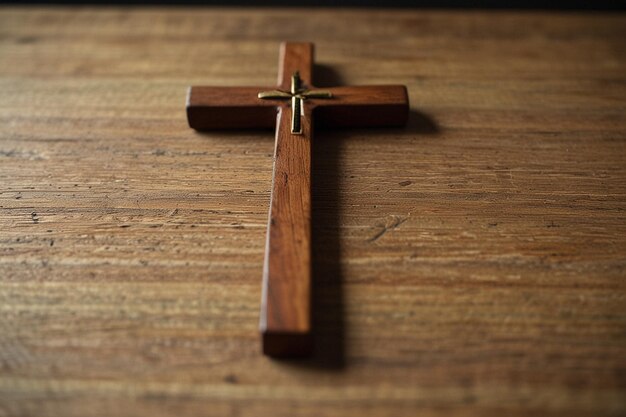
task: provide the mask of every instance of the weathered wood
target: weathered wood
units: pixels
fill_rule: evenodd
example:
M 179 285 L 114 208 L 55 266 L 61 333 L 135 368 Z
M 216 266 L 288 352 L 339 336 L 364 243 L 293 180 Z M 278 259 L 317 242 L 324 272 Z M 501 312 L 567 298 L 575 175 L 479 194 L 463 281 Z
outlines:
M 404 416 L 617 416 L 625 413 L 626 318 L 624 314 L 626 231 L 625 17 L 621 14 L 332 10 L 131 9 L 9 8 L 0 9 L 0 371 L 0 415 L 61 417 L 136 416 L 347 417 Z M 257 321 L 274 143 L 271 131 L 195 132 L 188 128 L 183 106 L 187 85 L 275 85 L 277 44 L 285 39 L 314 39 L 318 48 L 320 87 L 347 84 L 407 84 L 414 111 L 407 129 L 317 130 L 312 152 L 312 206 L 315 326 L 320 333 L 314 357 L 302 363 L 277 362 L 258 354 Z

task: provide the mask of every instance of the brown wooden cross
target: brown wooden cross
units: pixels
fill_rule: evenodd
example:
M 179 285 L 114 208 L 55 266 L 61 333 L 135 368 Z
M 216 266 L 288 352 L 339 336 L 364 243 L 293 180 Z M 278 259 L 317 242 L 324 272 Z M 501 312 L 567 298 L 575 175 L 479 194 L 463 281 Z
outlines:
M 318 91 L 312 84 L 314 46 L 310 43 L 282 43 L 281 48 L 277 88 L 249 87 L 190 87 L 188 96 L 187 114 L 190 127 L 199 130 L 211 129 L 276 127 L 273 175 L 264 269 L 260 325 L 264 353 L 271 356 L 296 356 L 310 353 L 312 345 L 311 318 L 311 150 L 314 117 L 319 125 L 337 127 L 399 126 L 406 123 L 409 107 L 406 86 L 377 86 L 337 87 Z

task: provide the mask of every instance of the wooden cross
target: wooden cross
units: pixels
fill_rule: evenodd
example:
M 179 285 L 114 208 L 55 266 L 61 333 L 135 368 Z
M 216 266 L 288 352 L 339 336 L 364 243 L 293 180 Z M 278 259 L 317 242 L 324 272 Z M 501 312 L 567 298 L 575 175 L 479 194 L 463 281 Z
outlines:
M 276 128 L 273 174 L 264 268 L 260 323 L 263 351 L 268 356 L 296 356 L 309 354 L 312 346 L 311 312 L 311 150 L 314 117 L 318 125 L 338 127 L 400 126 L 406 123 L 409 107 L 406 86 L 376 86 L 338 87 L 317 91 L 312 84 L 314 46 L 310 43 L 282 43 L 281 48 L 277 88 L 249 87 L 191 87 L 188 94 L 187 114 L 190 127 L 199 130 L 211 129 Z

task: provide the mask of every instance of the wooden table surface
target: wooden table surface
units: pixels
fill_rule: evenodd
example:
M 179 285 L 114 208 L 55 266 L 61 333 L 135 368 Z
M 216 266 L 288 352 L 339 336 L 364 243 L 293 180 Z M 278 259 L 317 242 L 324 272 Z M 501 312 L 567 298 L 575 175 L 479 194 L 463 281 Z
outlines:
M 0 17 L 0 416 L 317 416 L 598 416 L 626 414 L 626 15 L 530 12 L 127 8 L 4 8 Z M 283 40 L 311 40 L 317 44 L 318 84 L 407 84 L 413 111 L 407 128 L 320 131 L 316 137 L 313 167 L 316 354 L 310 360 L 280 361 L 261 356 L 257 328 L 273 148 L 272 131 L 196 132 L 187 127 L 184 106 L 188 85 L 271 85 L 275 82 L 278 43 Z

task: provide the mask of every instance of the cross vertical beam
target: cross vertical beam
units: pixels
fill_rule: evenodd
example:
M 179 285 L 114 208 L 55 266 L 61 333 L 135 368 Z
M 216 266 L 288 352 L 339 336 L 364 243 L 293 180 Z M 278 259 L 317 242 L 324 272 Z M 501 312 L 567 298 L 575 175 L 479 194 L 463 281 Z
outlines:
M 273 356 L 307 354 L 312 345 L 311 340 L 311 163 L 312 116 L 310 108 L 294 106 L 300 99 L 293 96 L 290 107 L 281 106 L 277 116 L 272 186 L 263 277 L 262 304 L 260 324 L 264 353 Z M 279 85 L 287 91 L 300 86 L 292 86 L 292 74 L 299 73 L 302 85 L 310 84 L 313 68 L 313 47 L 310 43 L 282 45 Z M 292 133 L 292 118 L 299 118 L 299 132 Z
M 313 45 L 309 43 L 285 43 L 281 45 L 278 84 L 272 91 L 262 87 L 191 87 L 188 94 L 187 114 L 190 127 L 200 130 L 233 128 L 276 127 L 272 187 L 263 274 L 262 304 L 260 318 L 263 352 L 271 356 L 292 356 L 309 354 L 312 346 L 311 309 L 311 150 L 313 134 L 313 116 L 321 125 L 329 127 L 401 126 L 406 122 L 409 108 L 406 88 L 402 86 L 339 87 L 317 91 L 312 84 L 313 68 Z

